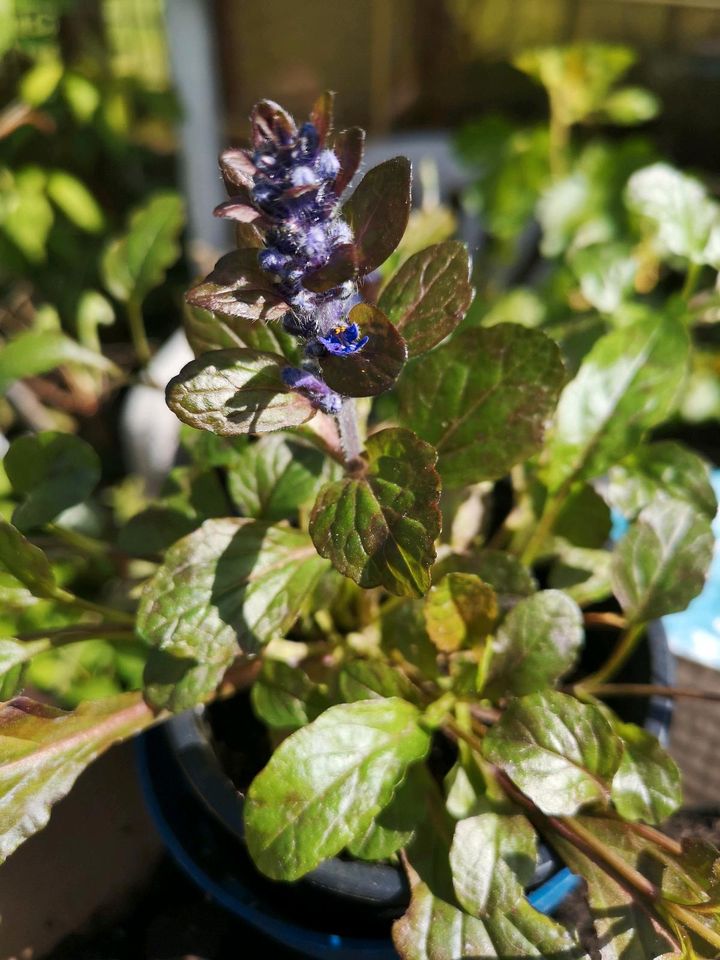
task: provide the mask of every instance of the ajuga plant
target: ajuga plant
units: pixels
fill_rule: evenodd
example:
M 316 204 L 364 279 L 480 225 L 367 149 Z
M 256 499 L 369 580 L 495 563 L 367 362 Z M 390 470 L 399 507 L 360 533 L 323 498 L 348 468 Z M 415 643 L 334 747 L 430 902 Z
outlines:
M 472 299 L 467 250 L 458 242 L 443 242 L 410 256 L 380 290 L 368 277 L 397 248 L 410 212 L 410 166 L 402 157 L 382 162 L 347 193 L 362 160 L 363 131 L 332 132 L 332 97 L 325 95 L 300 128 L 280 106 L 264 100 L 252 112 L 252 147 L 223 153 L 220 166 L 231 197 L 215 211 L 236 225 L 237 245 L 188 295 L 186 330 L 197 357 L 167 385 L 168 405 L 185 424 L 186 471 L 156 503 L 131 520 L 112 549 L 125 554 L 110 603 L 71 592 L 54 574 L 43 547 L 57 525 L 52 498 L 75 474 L 37 438 L 17 440 L 5 461 L 17 502 L 14 519 L 0 528 L 0 559 L 16 589 L 66 616 L 56 629 L 4 642 L 4 670 L 33 656 L 33 644 L 71 644 L 88 635 L 140 637 L 148 654 L 141 691 L 84 704 L 69 714 L 19 696 L 0 709 L 1 850 L 6 854 L 38 827 L 84 765 L 110 743 L 178 711 L 249 684 L 253 710 L 270 730 L 275 748 L 244 794 L 247 850 L 262 874 L 291 883 L 335 855 L 397 863 L 409 877 L 409 909 L 393 926 L 394 947 L 405 960 L 585 957 L 573 934 L 534 908 L 526 897 L 541 837 L 583 879 L 605 959 L 712 958 L 720 951 L 720 853 L 705 842 L 676 842 L 657 828 L 682 802 L 678 769 L 653 736 L 616 715 L 609 704 L 618 693 L 648 697 L 656 687 L 618 684 L 617 676 L 654 619 L 683 608 L 700 591 L 713 549 L 710 521 L 717 507 L 702 459 L 675 443 L 653 441 L 651 432 L 673 412 L 682 394 L 690 355 L 686 324 L 677 312 L 641 317 L 601 336 L 571 379 L 558 344 L 545 332 L 509 322 L 463 330 L 460 325 Z M 611 506 L 627 519 L 627 532 L 613 545 L 609 539 Z M 583 667 L 586 645 L 596 666 Z

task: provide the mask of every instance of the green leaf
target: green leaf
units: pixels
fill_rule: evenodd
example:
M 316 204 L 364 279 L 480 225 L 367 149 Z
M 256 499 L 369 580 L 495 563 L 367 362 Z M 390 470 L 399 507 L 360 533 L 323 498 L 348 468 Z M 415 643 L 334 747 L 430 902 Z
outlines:
M 73 435 L 48 431 L 35 435 L 24 436 L 13 441 L 5 457 L 4 466 L 14 491 L 22 500 L 13 513 L 13 523 L 21 530 L 31 529 L 52 521 L 66 508 L 82 502 L 89 496 L 100 480 L 101 467 L 99 458 L 91 446 Z
M 339 674 L 339 688 L 344 700 L 348 702 L 395 697 L 418 703 L 418 692 L 404 674 L 383 660 L 358 659 L 344 662 Z
M 608 506 L 591 485 L 580 485 L 567 497 L 553 527 L 553 532 L 556 538 L 561 538 L 574 546 L 595 549 L 603 547 L 608 541 L 611 531 L 611 518 Z
M 453 652 L 463 647 L 470 647 L 483 640 L 492 630 L 498 615 L 497 601 L 494 590 L 475 575 L 457 572 L 448 574 L 432 587 L 425 601 L 424 612 L 426 627 L 431 640 L 440 651 Z
M 548 582 L 550 587 L 561 590 L 581 606 L 600 601 L 612 595 L 611 576 L 612 552 L 605 550 L 587 549 L 564 544 L 556 545 L 558 556 L 550 571 Z
M 369 437 L 357 472 L 340 481 L 328 484 L 320 492 L 311 516 L 310 533 L 320 555 L 330 559 L 334 567 L 363 587 L 383 586 L 392 593 L 403 596 L 421 596 L 430 588 L 430 569 L 435 557 L 434 542 L 440 531 L 439 495 L 440 491 L 439 479 L 434 468 L 435 450 L 407 430 L 386 429 Z
M 138 612 L 137 629 L 144 640 L 178 657 L 196 659 L 204 663 L 223 663 L 239 646 L 245 653 L 251 653 L 292 626 L 307 595 L 327 566 L 316 554 L 306 533 L 289 528 L 236 518 L 210 519 L 171 547 L 162 565 L 144 588 Z
M 149 292 L 162 283 L 167 270 L 177 259 L 180 253 L 179 237 L 184 221 L 184 210 L 181 198 L 174 192 L 162 192 L 150 197 L 144 205 L 131 213 L 127 233 L 109 243 L 104 252 L 101 263 L 104 285 L 120 301 L 141 303 Z
M 350 311 L 347 318 L 349 324 L 357 324 L 361 336 L 368 336 L 369 340 L 361 350 L 347 356 L 340 356 L 327 353 L 319 358 L 324 380 L 331 389 L 345 396 L 362 397 L 379 395 L 392 387 L 403 368 L 408 353 L 403 339 L 389 320 L 378 308 L 366 303 L 358 303 Z
M 537 583 L 529 570 L 512 554 L 501 551 L 484 549 L 463 554 L 451 554 L 439 561 L 433 569 L 433 582 L 436 583 L 447 574 L 455 571 L 474 574 L 494 589 L 497 595 L 500 608 L 506 610 L 513 607 L 518 600 L 537 591 Z
M 540 448 L 546 420 L 553 411 L 565 375 L 558 346 L 541 332 L 510 324 L 502 325 L 463 332 L 427 356 L 409 363 L 399 384 L 400 412 L 404 423 L 437 448 L 439 456 L 438 468 L 446 486 L 456 487 L 502 476 L 516 463 L 529 457 Z
M 12 525 L 0 519 L 0 570 L 5 570 L 26 587 L 34 596 L 49 599 L 57 597 L 60 590 L 56 583 L 50 563 L 42 550 L 32 544 Z
M 700 181 L 664 163 L 656 163 L 635 172 L 629 179 L 626 191 L 626 201 L 630 210 L 635 212 L 652 229 L 655 243 L 662 256 L 677 256 L 698 264 L 717 264 L 720 235 L 720 206 L 710 197 L 706 188 Z
M 470 266 L 466 246 L 458 241 L 447 241 L 424 249 L 409 258 L 385 287 L 378 302 L 380 308 L 396 326 L 407 343 L 409 356 L 413 357 L 432 349 L 454 330 L 467 311 L 474 294 L 469 282 Z
M 572 251 L 568 258 L 571 267 L 580 283 L 581 291 L 586 300 L 601 313 L 612 315 L 633 294 L 635 278 L 638 271 L 638 264 L 631 254 L 631 248 L 621 244 L 597 244 Z
M 424 790 L 428 774 L 425 768 L 418 764 L 410 768 L 406 777 L 387 806 L 381 811 L 362 836 L 354 839 L 348 846 L 348 851 L 354 858 L 370 861 L 386 860 L 411 841 L 416 830 L 422 823 L 425 807 Z
M 524 896 L 524 887 L 532 881 L 537 859 L 537 841 L 535 830 L 523 815 L 504 815 L 488 812 L 459 821 L 456 826 L 450 855 L 454 890 L 460 905 L 472 916 L 482 916 L 494 911 L 511 911 Z
M 57 331 L 31 330 L 21 334 L 3 346 L 0 352 L 0 391 L 4 391 L 16 380 L 46 373 L 64 364 L 76 365 L 115 375 L 119 370 L 112 362 L 99 353 L 84 347 L 64 334 Z
M 266 325 L 242 316 L 232 316 L 217 314 L 186 303 L 184 314 L 184 328 L 191 347 L 197 357 L 211 351 L 244 347 L 260 351 L 278 354 L 293 362 L 298 358 L 297 341 L 283 330 L 280 324 Z
M 307 724 L 323 711 L 327 705 L 317 684 L 313 683 L 302 669 L 279 660 L 264 659 L 262 668 L 251 689 L 251 699 L 253 708 L 257 716 L 269 727 L 290 730 L 299 728 Z
M 143 692 L 146 700 L 155 710 L 168 710 L 172 712 L 181 712 L 192 708 L 208 699 L 216 689 L 234 657 L 234 651 L 228 650 L 226 657 L 218 662 L 199 662 L 193 659 L 177 657 L 160 649 L 154 649 L 149 652 L 143 675 Z
M 249 248 L 234 251 L 224 256 L 218 261 L 213 270 L 203 281 L 190 289 L 185 297 L 191 306 L 219 314 L 232 320 L 261 321 L 279 320 L 289 310 L 288 305 L 271 286 L 268 275 L 260 266 L 256 248 Z M 232 334 L 237 327 L 233 324 L 225 324 L 223 335 Z
M 599 708 L 581 703 L 573 697 L 554 691 L 543 691 L 512 701 L 500 720 L 485 737 L 485 757 L 502 768 L 523 792 L 547 815 L 570 816 L 589 803 L 607 803 L 610 799 L 610 783 L 620 763 L 623 746 Z
M 495 697 L 509 693 L 520 696 L 542 690 L 571 670 L 576 661 L 584 639 L 582 612 L 575 601 L 559 590 L 544 590 L 520 601 L 509 613 L 498 630 L 493 649 L 488 686 L 483 690 L 486 696 Z
M 627 820 L 643 820 L 650 823 L 661 823 L 679 808 L 682 802 L 682 790 L 680 772 L 674 761 L 658 742 L 657 738 L 636 725 L 619 723 L 614 726 L 622 740 L 624 749 L 620 765 L 612 781 L 612 799 L 620 815 Z
M 40 60 L 29 69 L 21 78 L 18 89 L 19 96 L 25 103 L 32 107 L 39 107 L 53 95 L 64 73 L 64 65 L 59 59 L 49 58 Z
M 245 804 L 246 838 L 250 854 L 260 870 L 273 879 L 296 880 L 358 838 L 362 838 L 377 815 L 388 805 L 411 764 L 423 759 L 430 746 L 430 735 L 419 726 L 419 712 L 412 704 L 395 698 L 337 705 L 283 741 L 249 789 Z
M 148 726 L 154 719 L 153 713 L 143 702 L 139 693 L 129 693 L 83 704 L 71 713 L 22 697 L 0 705 L 0 793 L 4 798 L 0 815 L 0 860 L 4 860 L 30 836 L 44 827 L 49 819 L 51 806 L 68 792 L 83 769 L 107 748 Z
M 411 903 L 408 912 L 393 924 L 393 942 L 402 960 L 507 960 L 538 958 L 540 960 L 588 960 L 587 956 L 563 927 L 532 908 L 526 899 L 520 898 L 512 910 L 497 910 L 482 918 L 471 917 L 453 904 L 434 895 L 426 883 L 417 882 L 413 885 Z
M 102 210 L 95 198 L 81 181 L 66 171 L 57 170 L 51 172 L 48 177 L 47 188 L 48 196 L 62 211 L 67 218 L 79 228 L 89 233 L 99 233 L 104 228 L 104 218 Z
M 685 609 L 691 600 L 701 592 L 713 554 L 714 540 L 710 521 L 687 504 L 660 500 L 644 509 L 625 536 L 618 543 L 614 552 L 612 570 L 613 589 L 627 617 L 634 622 L 642 622 Z
M 640 322 L 614 331 L 599 339 L 584 360 L 576 377 L 563 391 L 558 405 L 555 425 L 544 450 L 544 480 L 553 491 L 572 478 L 581 479 L 599 476 L 638 445 L 645 431 L 666 419 L 678 401 L 686 376 L 689 346 L 686 329 L 677 318 L 667 317 Z
M 199 429 L 207 430 L 221 436 L 234 436 L 251 433 L 262 433 L 302 424 L 314 416 L 315 410 L 310 401 L 299 393 L 289 390 L 280 375 L 287 362 L 280 356 L 248 349 L 214 351 L 190 362 L 166 387 L 166 400 L 170 408 L 182 422 Z
M 608 472 L 608 485 L 602 487 L 602 493 L 608 503 L 627 518 L 633 518 L 645 507 L 661 499 L 669 499 L 686 503 L 693 507 L 696 511 L 712 520 L 717 512 L 717 500 L 710 481 L 706 462 L 694 452 L 673 441 L 661 441 L 641 446 Z
M 643 123 L 654 118 L 659 112 L 661 107 L 660 102 L 654 94 L 644 88 L 627 86 L 617 90 L 608 96 L 602 107 L 602 112 L 611 122 L 623 125 L 633 125 Z
M 281 520 L 296 515 L 299 509 L 313 500 L 322 485 L 339 472 L 339 467 L 332 463 L 317 450 L 292 441 L 282 436 L 266 436 L 248 446 L 241 455 L 233 459 L 227 470 L 227 485 L 232 500 L 245 516 L 268 520 Z
M 390 603 L 380 606 L 380 632 L 381 648 L 384 655 L 394 661 L 398 654 L 415 668 L 423 678 L 436 680 L 438 675 L 437 650 L 431 642 L 426 630 L 423 611 L 423 602 L 416 600 L 408 600 L 401 604 Z

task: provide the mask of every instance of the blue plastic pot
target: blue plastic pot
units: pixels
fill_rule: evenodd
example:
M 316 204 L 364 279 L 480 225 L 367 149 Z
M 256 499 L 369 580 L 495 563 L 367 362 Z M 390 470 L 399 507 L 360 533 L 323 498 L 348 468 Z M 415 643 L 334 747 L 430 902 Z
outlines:
M 386 932 L 374 938 L 363 936 L 362 918 L 354 923 L 355 934 L 328 932 L 345 902 L 376 905 L 389 916 L 401 914 L 408 893 L 402 873 L 391 865 L 356 863 L 333 859 L 294 885 L 274 884 L 259 876 L 250 863 L 242 843 L 242 806 L 234 785 L 222 769 L 199 713 L 187 712 L 136 740 L 138 770 L 148 809 L 167 848 L 181 869 L 214 901 L 273 940 L 298 953 L 321 960 L 394 960 L 397 956 Z M 580 882 L 545 849 L 528 899 L 539 910 L 550 915 Z M 672 683 L 673 663 L 661 625 L 653 624 L 649 633 L 650 682 L 662 684 Z M 644 726 L 663 741 L 667 740 L 672 708 L 670 701 L 655 697 L 649 704 Z M 316 905 L 304 913 L 304 897 Z M 325 907 L 318 913 L 317 900 Z

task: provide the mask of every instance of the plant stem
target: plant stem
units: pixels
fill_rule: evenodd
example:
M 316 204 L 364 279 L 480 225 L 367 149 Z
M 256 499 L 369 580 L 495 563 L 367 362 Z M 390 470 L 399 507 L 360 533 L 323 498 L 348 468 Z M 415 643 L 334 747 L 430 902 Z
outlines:
M 115 548 L 111 545 L 76 531 L 65 528 L 53 523 L 48 525 L 48 530 L 53 536 L 82 553 L 94 557 L 105 557 L 109 554 L 115 552 Z
M 128 626 L 134 627 L 135 621 L 135 615 L 122 611 L 79 597 L 63 589 L 59 589 L 54 595 L 54 599 L 71 606 L 100 615 L 108 620 Z
M 584 623 L 588 626 L 592 626 L 605 627 L 615 629 L 625 629 L 627 626 L 627 621 L 625 617 L 610 611 L 590 611 L 583 614 Z
M 554 181 L 562 179 L 567 173 L 567 153 L 569 142 L 570 128 L 560 116 L 560 111 L 551 96 L 550 105 L 549 146 L 549 160 L 551 176 Z
M 520 559 L 527 567 L 532 564 L 552 529 L 561 511 L 567 496 L 572 488 L 573 480 L 571 475 L 558 489 L 554 494 L 548 497 L 542 514 L 529 539 L 520 554 Z
M 587 693 L 595 693 L 597 688 L 610 680 L 625 663 L 633 653 L 642 633 L 644 625 L 643 623 L 634 623 L 629 626 L 621 636 L 617 644 L 604 664 L 593 674 L 585 678 L 577 687 Z
M 720 947 L 720 934 L 707 927 L 692 911 L 679 904 L 668 901 L 664 901 L 663 907 L 666 912 L 677 919 L 707 942 L 716 947 Z
M 651 684 L 634 684 L 612 683 L 604 684 L 593 684 L 592 691 L 593 695 L 599 698 L 610 697 L 649 697 L 658 696 L 672 698 L 680 698 L 695 699 L 720 702 L 720 693 L 715 692 Z M 585 689 L 585 684 L 580 685 Z
M 151 353 L 149 343 L 147 339 L 142 312 L 141 304 L 132 297 L 127 303 L 126 307 L 131 339 L 138 361 L 143 367 L 147 364 L 151 357 Z
M 52 645 L 75 642 L 86 639 L 102 638 L 107 639 L 130 640 L 135 638 L 135 632 L 115 623 L 100 623 L 96 624 L 85 624 L 71 625 L 44 630 L 36 631 L 18 635 L 15 639 L 24 643 L 31 643 L 38 640 L 47 640 Z
M 681 294 L 682 299 L 688 302 L 693 295 L 697 287 L 702 271 L 702 264 L 691 262 L 688 268 Z
M 343 398 L 342 405 L 337 417 L 340 439 L 347 465 L 350 466 L 359 461 L 362 449 L 357 420 L 355 404 L 353 398 Z

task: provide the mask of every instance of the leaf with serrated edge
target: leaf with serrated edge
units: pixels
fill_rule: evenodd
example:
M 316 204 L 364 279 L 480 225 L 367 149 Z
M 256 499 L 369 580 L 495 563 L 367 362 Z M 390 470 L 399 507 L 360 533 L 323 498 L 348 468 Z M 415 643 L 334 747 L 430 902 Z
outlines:
M 495 910 L 510 910 L 524 894 L 524 888 L 532 879 L 535 870 L 537 855 L 537 840 L 535 830 L 523 815 L 505 815 L 488 812 L 459 821 L 456 826 L 450 856 L 454 890 L 461 906 L 473 916 L 481 916 Z
M 610 799 L 610 783 L 620 763 L 623 746 L 600 709 L 581 703 L 572 697 L 553 690 L 528 695 L 512 701 L 500 720 L 485 737 L 485 756 L 491 762 L 502 768 L 520 789 L 547 815 L 571 816 L 587 803 L 608 803 Z
M 406 430 L 388 428 L 368 438 L 361 468 L 358 473 L 324 487 L 320 492 L 311 516 L 310 531 L 314 543 L 321 556 L 327 557 L 339 571 L 364 587 L 382 585 L 392 593 L 407 596 L 422 596 L 430 587 L 430 568 L 435 556 L 434 542 L 440 530 L 439 495 L 439 479 L 434 468 L 435 450 Z
M 21 530 L 31 529 L 52 521 L 65 509 L 81 502 L 87 498 L 100 480 L 101 467 L 99 458 L 91 446 L 73 435 L 49 431 L 38 434 L 19 437 L 11 445 L 4 459 L 4 466 L 15 493 L 23 499 L 13 512 L 13 523 Z
M 414 706 L 396 698 L 336 705 L 282 742 L 248 790 L 244 811 L 248 849 L 257 867 L 270 878 L 294 881 L 365 834 L 369 825 L 390 802 L 411 764 L 423 759 L 430 746 L 430 735 L 419 726 L 420 713 Z
M 393 924 L 393 943 L 402 960 L 509 960 L 537 958 L 541 960 L 589 960 L 567 930 L 548 917 L 535 911 L 525 898 L 520 898 L 512 909 L 494 911 L 482 919 L 470 916 L 455 905 L 435 896 L 424 882 L 415 881 L 409 911 Z
M 639 622 L 657 618 L 686 608 L 690 601 L 701 592 L 713 556 L 714 540 L 710 521 L 687 504 L 661 500 L 644 509 L 625 536 L 618 543 L 614 551 L 611 574 L 614 592 L 629 619 Z
M 543 478 L 552 491 L 568 480 L 597 477 L 631 451 L 640 441 L 645 431 L 664 420 L 677 403 L 686 375 L 689 346 L 687 330 L 677 318 L 652 318 L 611 332 L 598 340 L 584 359 L 577 376 L 564 389 L 558 405 L 555 424 L 545 448 Z
M 491 632 L 498 615 L 497 601 L 494 590 L 474 574 L 450 573 L 432 587 L 425 601 L 424 612 L 426 627 L 431 640 L 441 651 L 452 652 L 483 640 Z
M 503 476 L 516 463 L 528 458 L 540 448 L 546 421 L 554 409 L 565 374 L 558 346 L 542 333 L 511 324 L 500 324 L 494 327 L 461 332 L 441 347 L 407 365 L 398 386 L 402 422 L 438 449 L 438 468 L 446 486 L 455 487 Z
M 88 702 L 69 712 L 22 697 L 0 705 L 0 794 L 4 798 L 0 810 L 0 863 L 30 836 L 43 828 L 49 819 L 51 806 L 69 792 L 77 777 L 88 764 L 110 746 L 143 729 L 153 722 L 154 715 L 139 693 L 127 693 L 94 702 Z
M 191 426 L 223 436 L 234 436 L 252 433 L 262 433 L 302 424 L 314 416 L 315 409 L 307 398 L 289 389 L 282 380 L 281 373 L 287 362 L 278 355 L 247 349 L 213 351 L 187 364 L 180 373 L 169 382 L 166 389 L 166 402 L 179 419 Z
M 509 694 L 520 696 L 541 690 L 555 682 L 574 666 L 584 638 L 582 611 L 575 602 L 560 590 L 545 590 L 519 601 L 509 613 L 498 630 L 494 645 L 489 682 L 483 692 L 488 697 Z
M 679 808 L 682 802 L 682 792 L 680 772 L 675 762 L 659 743 L 656 737 L 634 724 L 617 723 L 614 728 L 623 741 L 623 753 L 620 765 L 612 781 L 612 799 L 620 815 L 627 820 L 641 820 L 651 823 L 661 823 Z
M 283 526 L 271 526 L 260 522 L 237 518 L 210 519 L 171 547 L 163 563 L 144 588 L 138 612 L 137 627 L 140 635 L 150 643 L 176 656 L 218 663 L 226 661 L 229 652 L 237 652 L 237 643 L 245 653 L 253 652 L 292 625 L 308 592 L 314 587 L 328 565 L 317 555 L 306 533 Z
M 458 241 L 446 241 L 417 252 L 405 262 L 383 290 L 378 305 L 401 332 L 408 346 L 409 355 L 413 357 L 432 349 L 454 330 L 467 311 L 474 294 L 469 282 L 470 268 L 466 246 Z

